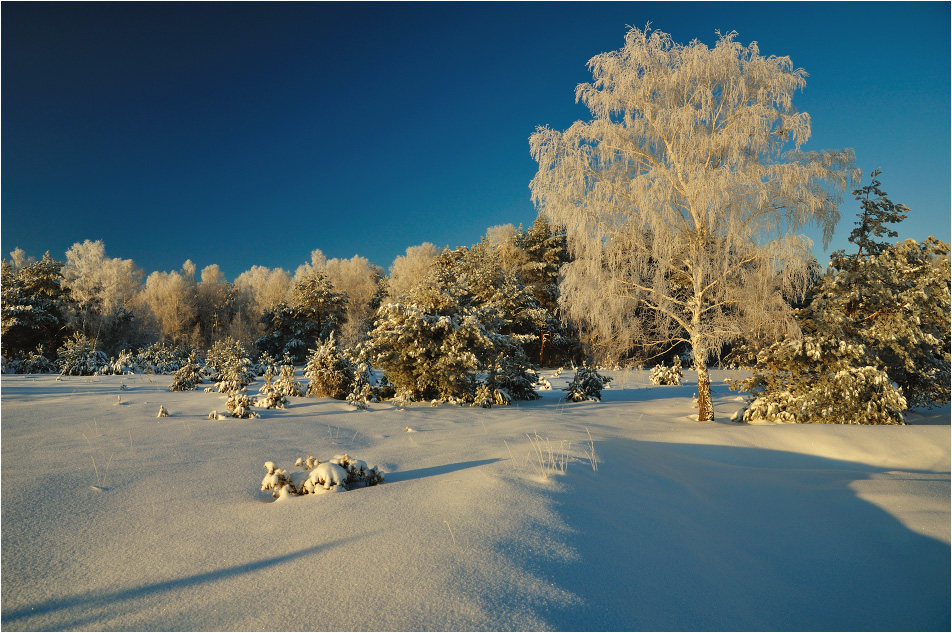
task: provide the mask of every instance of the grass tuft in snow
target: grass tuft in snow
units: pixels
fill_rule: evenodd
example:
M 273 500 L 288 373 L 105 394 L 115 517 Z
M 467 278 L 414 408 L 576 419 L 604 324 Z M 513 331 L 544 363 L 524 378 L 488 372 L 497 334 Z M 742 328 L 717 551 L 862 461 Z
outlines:
M 568 454 L 571 443 L 563 439 L 557 446 L 547 438 L 540 437 L 537 433 L 531 437 L 527 432 L 526 436 L 530 442 L 531 449 L 526 459 L 527 463 L 533 466 L 542 479 L 548 479 L 549 475 L 562 474 L 566 473 L 569 456 Z

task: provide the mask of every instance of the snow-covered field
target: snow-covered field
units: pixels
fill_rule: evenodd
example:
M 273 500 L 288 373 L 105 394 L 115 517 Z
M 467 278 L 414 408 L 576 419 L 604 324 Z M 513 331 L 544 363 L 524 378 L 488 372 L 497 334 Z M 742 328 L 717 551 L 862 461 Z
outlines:
M 211 421 L 207 413 L 225 408 L 221 394 L 168 392 L 171 376 L 56 377 L 51 375 L 2 377 L 2 630 L 706 630 L 950 630 L 950 408 L 910 415 L 906 427 L 736 425 L 727 420 L 741 404 L 715 371 L 716 423 L 692 421 L 693 372 L 685 372 L 685 386 L 649 387 L 647 372 L 607 372 L 617 378 L 600 403 L 566 404 L 559 399 L 571 372 L 558 376 L 540 401 L 490 409 L 416 405 L 402 411 L 383 403 L 362 412 L 330 399 L 294 399 L 287 410 L 262 410 L 260 419 Z M 295 458 L 312 455 L 324 461 L 341 452 L 377 465 L 386 473 L 383 486 L 276 501 L 259 490 L 266 460 L 292 471 Z M 597 472 L 587 455 L 594 446 Z M 156 418 L 161 404 L 171 417 Z

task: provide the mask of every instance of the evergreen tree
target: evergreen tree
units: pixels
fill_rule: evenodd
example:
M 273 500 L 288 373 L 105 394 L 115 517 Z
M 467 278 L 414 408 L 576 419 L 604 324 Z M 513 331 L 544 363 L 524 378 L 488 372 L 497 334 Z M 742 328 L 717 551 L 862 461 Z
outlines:
M 749 392 L 751 396 L 747 406 L 735 414 L 734 420 L 748 422 L 759 420 L 794 423 L 873 424 L 903 424 L 903 412 L 908 405 L 901 392 L 893 387 L 886 373 L 868 363 L 872 360 L 863 346 L 834 338 L 806 336 L 800 339 L 790 339 L 772 344 L 758 353 L 754 374 L 749 379 L 734 383 L 731 387 Z
M 18 357 L 37 349 L 38 344 L 54 361 L 56 352 L 62 345 L 69 333 L 68 320 L 69 292 L 64 286 L 61 271 L 64 263 L 54 260 L 47 251 L 40 262 L 32 262 L 17 270 L 4 259 L 0 276 L 2 288 L 2 329 L 3 351 L 5 356 Z
M 309 380 L 306 395 L 316 397 L 329 397 L 339 400 L 346 400 L 356 372 L 349 359 L 345 356 L 331 333 L 328 339 L 311 351 L 311 355 L 305 370 L 305 375 Z
M 885 371 L 891 380 L 900 386 L 910 407 L 933 406 L 948 403 L 950 396 L 950 294 L 949 244 L 930 237 L 922 244 L 910 239 L 888 247 L 875 249 L 879 254 L 860 257 L 847 257 L 840 253 L 834 255 L 831 268 L 814 289 L 812 303 L 801 312 L 805 332 L 862 345 L 869 357 L 865 363 Z
M 810 291 L 810 302 L 798 312 L 804 336 L 779 342 L 756 353 L 753 377 L 734 386 L 753 392 L 743 420 L 762 418 L 785 421 L 875 424 L 901 424 L 905 407 L 935 406 L 950 401 L 950 245 L 930 237 L 922 244 L 910 239 L 893 245 L 877 241 L 880 236 L 896 237 L 897 232 L 884 226 L 905 219 L 908 208 L 892 203 L 883 191 L 874 171 L 871 184 L 853 191 L 862 208 L 857 226 L 848 239 L 859 247 L 855 255 L 839 251 L 832 254 L 830 267 Z
M 290 301 L 279 303 L 260 317 L 267 334 L 255 341 L 255 347 L 276 357 L 288 355 L 297 363 L 305 361 L 309 347 L 317 341 L 324 340 L 337 329 L 343 318 L 348 299 L 345 294 L 336 292 L 324 273 L 320 271 L 304 272 L 302 277 L 292 288 Z
M 172 384 L 169 387 L 170 391 L 191 391 L 199 384 L 203 384 L 202 373 L 202 367 L 198 360 L 194 351 L 192 351 L 186 363 L 184 364 L 175 372 Z

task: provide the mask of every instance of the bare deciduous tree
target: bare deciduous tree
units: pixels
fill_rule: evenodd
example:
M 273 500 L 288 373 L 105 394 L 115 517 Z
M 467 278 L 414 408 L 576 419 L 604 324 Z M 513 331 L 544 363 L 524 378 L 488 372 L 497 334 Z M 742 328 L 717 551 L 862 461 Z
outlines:
M 808 152 L 801 148 L 810 136 L 810 117 L 792 107 L 792 95 L 805 85 L 806 71 L 794 68 L 789 57 L 762 57 L 755 42 L 745 47 L 734 41 L 736 33 L 721 35 L 713 49 L 696 40 L 687 45 L 674 43 L 668 33 L 631 28 L 622 49 L 596 56 L 588 62 L 595 81 L 577 86 L 575 97 L 590 109 L 593 120 L 576 122 L 564 133 L 542 126 L 530 138 L 531 152 L 540 167 L 530 186 L 534 202 L 553 224 L 564 227 L 575 260 L 564 268 L 563 305 L 572 317 L 620 333 L 646 346 L 690 342 L 698 375 L 698 420 L 714 419 L 706 360 L 725 343 L 751 332 L 778 327 L 797 331 L 783 297 L 803 290 L 809 258 L 809 240 L 796 233 L 807 223 L 819 224 L 827 243 L 839 216 L 839 193 L 858 178 L 852 150 Z

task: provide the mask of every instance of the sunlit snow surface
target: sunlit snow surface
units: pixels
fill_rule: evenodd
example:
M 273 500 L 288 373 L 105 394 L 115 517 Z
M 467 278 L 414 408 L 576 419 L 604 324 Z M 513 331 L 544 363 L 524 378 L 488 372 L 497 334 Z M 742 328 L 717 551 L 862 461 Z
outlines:
M 717 422 L 701 424 L 691 419 L 695 374 L 686 370 L 682 386 L 649 386 L 648 372 L 606 372 L 616 378 L 600 402 L 566 404 L 559 399 L 573 372 L 541 372 L 552 384 L 539 401 L 489 409 L 415 405 L 403 411 L 384 403 L 359 412 L 336 400 L 291 398 L 287 410 L 258 410 L 261 418 L 209 420 L 209 411 L 225 409 L 222 394 L 168 392 L 169 376 L 74 377 L 2 376 L 2 625 L 4 630 L 704 630 L 950 630 L 950 408 L 912 414 L 906 427 L 736 425 L 728 420 L 741 403 L 714 372 Z M 291 471 L 296 459 L 312 455 L 323 461 L 344 453 L 378 466 L 386 475 L 384 484 L 335 494 L 296 496 L 277 503 L 259 488 L 267 460 Z M 597 460 L 597 472 L 588 458 L 590 431 Z M 161 405 L 170 417 L 155 418 Z

